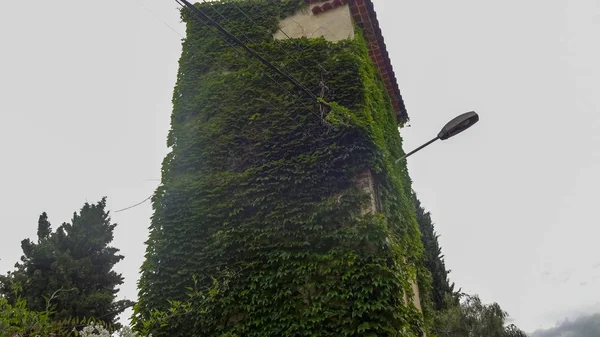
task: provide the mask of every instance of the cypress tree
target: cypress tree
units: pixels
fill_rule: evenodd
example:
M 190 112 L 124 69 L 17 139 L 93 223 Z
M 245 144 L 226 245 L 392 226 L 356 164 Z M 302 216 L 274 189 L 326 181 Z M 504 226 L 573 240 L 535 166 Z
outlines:
M 35 243 L 28 239 L 23 240 L 21 244 L 23 255 L 15 270 L 3 279 L 5 296 L 12 302 L 16 301 L 17 296 L 26 300 L 28 308 L 33 311 L 44 311 L 50 307 L 54 309 L 53 319 L 59 319 L 92 317 L 109 324 L 116 324 L 116 316 L 131 302 L 115 300 L 119 285 L 123 283 L 123 277 L 112 269 L 124 257 L 118 254 L 119 249 L 109 246 L 113 239 L 113 232 L 116 225 L 111 222 L 106 206 L 106 197 L 95 204 L 85 203 L 79 212 L 74 213 L 70 223 L 64 223 L 53 233 L 47 214 L 43 213 L 39 218 L 37 234 L 39 242 Z M 14 288 L 21 290 L 17 293 L 11 292 Z
M 38 228 L 37 230 L 38 242 L 43 241 L 41 240 L 46 239 L 50 236 L 51 232 L 51 225 L 48 219 L 46 212 L 43 212 L 40 216 L 38 220 Z
M 448 307 L 448 305 L 454 305 L 458 304 L 458 292 L 454 292 L 455 285 L 449 281 L 448 276 L 449 272 L 446 268 L 438 238 L 430 212 L 426 211 L 415 193 L 413 191 L 413 197 L 416 213 L 416 217 L 419 227 L 421 235 L 421 239 L 424 251 L 424 265 L 431 275 L 432 289 L 432 299 L 435 310 L 442 310 Z M 449 299 L 451 303 L 447 303 Z
M 478 295 L 470 296 L 454 290 L 456 285 L 450 282 L 448 276 L 450 271 L 446 269 L 444 258 L 435 228 L 430 212 L 426 211 L 414 191 L 413 197 L 417 220 L 421 234 L 421 239 L 424 251 L 424 265 L 430 277 L 431 289 L 424 289 L 421 294 L 431 294 L 431 299 L 435 312 L 432 312 L 433 330 L 438 336 L 457 337 L 469 336 L 478 337 L 526 337 L 525 333 L 514 325 L 505 326 L 508 314 L 500 308 L 499 304 L 495 303 L 487 305 L 482 303 Z

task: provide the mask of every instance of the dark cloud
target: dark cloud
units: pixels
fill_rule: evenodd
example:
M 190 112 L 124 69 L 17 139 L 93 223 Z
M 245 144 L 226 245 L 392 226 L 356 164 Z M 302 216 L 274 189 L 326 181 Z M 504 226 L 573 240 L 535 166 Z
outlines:
M 581 317 L 573 321 L 566 321 L 553 328 L 546 330 L 539 330 L 530 335 L 533 337 L 596 337 L 600 336 L 600 313 Z

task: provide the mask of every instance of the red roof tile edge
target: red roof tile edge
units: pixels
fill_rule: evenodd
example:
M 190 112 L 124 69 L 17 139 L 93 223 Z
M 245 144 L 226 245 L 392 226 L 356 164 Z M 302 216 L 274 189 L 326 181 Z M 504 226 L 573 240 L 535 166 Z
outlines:
M 379 70 L 387 91 L 391 99 L 399 123 L 404 123 L 408 121 L 408 115 L 406 109 L 389 56 L 383 36 L 381 31 L 372 0 L 305 0 L 306 3 L 313 4 L 326 2 L 324 5 L 312 7 L 312 12 L 316 15 L 344 4 L 348 3 L 354 20 L 358 24 L 365 30 L 365 37 L 367 40 L 370 56 L 373 62 Z
M 312 9 L 313 14 L 317 15 L 319 14 L 330 10 L 341 6 L 345 4 L 345 0 L 332 0 L 334 1 L 327 2 L 324 4 L 320 6 L 314 6 Z M 328 0 L 306 0 L 310 3 L 317 3 L 322 2 Z
M 373 4 L 372 0 L 348 0 L 354 21 L 364 29 L 367 41 L 370 55 L 372 60 L 379 70 L 387 91 L 391 98 L 394 109 L 396 112 L 398 122 L 402 124 L 408 121 L 408 115 L 397 81 L 386 46 Z

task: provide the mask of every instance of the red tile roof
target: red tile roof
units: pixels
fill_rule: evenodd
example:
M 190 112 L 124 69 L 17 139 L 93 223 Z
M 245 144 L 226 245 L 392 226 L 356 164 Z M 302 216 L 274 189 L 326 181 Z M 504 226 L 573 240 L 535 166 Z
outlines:
M 347 2 L 344 0 L 335 0 L 331 1 L 325 0 L 309 0 L 311 4 L 312 3 L 315 3 L 327 1 L 327 2 L 322 5 L 319 5 L 312 8 L 312 12 L 316 15 L 323 12 L 336 8 L 345 4 Z
M 389 56 L 374 8 L 372 0 L 305 0 L 309 4 L 324 3 L 323 5 L 315 6 L 311 11 L 316 15 L 344 4 L 348 3 L 354 20 L 363 30 L 368 44 L 369 53 L 373 62 L 379 70 L 387 91 L 392 101 L 393 107 L 396 112 L 397 118 L 399 123 L 407 122 L 408 118 L 407 112 L 397 82 Z

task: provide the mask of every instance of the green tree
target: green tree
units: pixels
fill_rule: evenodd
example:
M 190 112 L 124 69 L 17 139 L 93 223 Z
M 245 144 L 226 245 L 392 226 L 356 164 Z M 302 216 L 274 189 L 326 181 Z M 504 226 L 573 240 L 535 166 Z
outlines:
M 513 324 L 511 324 L 505 328 L 505 336 L 508 337 L 527 337 L 527 334 L 523 331 L 521 330 Z
M 40 312 L 28 310 L 26 301 L 22 298 L 17 298 L 15 304 L 10 304 L 6 298 L 0 298 L 0 336 L 38 336 L 73 337 L 77 336 L 86 337 L 99 337 L 110 336 L 111 328 L 91 318 L 78 320 L 76 319 L 69 319 L 61 321 L 53 320 L 51 317 L 53 313 L 53 306 L 48 306 L 48 310 Z M 120 330 L 116 331 L 118 337 L 143 337 L 133 333 L 129 327 L 124 327 Z
M 457 305 L 460 290 L 455 292 L 455 284 L 450 282 L 448 278 L 449 270 L 446 269 L 444 259 L 438 239 L 439 237 L 436 232 L 431 216 L 430 212 L 426 211 L 417 197 L 416 193 L 413 193 L 417 221 L 421 234 L 421 239 L 424 251 L 424 266 L 431 273 L 432 291 L 432 298 L 434 309 L 439 311 L 448 307 L 448 305 Z
M 413 193 L 417 222 L 419 226 L 424 252 L 424 265 L 431 275 L 431 294 L 429 299 L 432 303 L 434 310 L 434 332 L 440 337 L 526 337 L 526 334 L 514 325 L 505 326 L 505 321 L 508 316 L 497 303 L 486 305 L 482 303 L 478 296 L 471 296 L 455 291 L 455 284 L 450 282 L 448 276 L 450 271 L 446 269 L 444 258 L 435 228 L 430 212 L 426 211 L 415 193 Z M 420 291 L 424 295 L 429 294 L 425 288 Z
M 526 334 L 514 325 L 505 326 L 508 313 L 501 309 L 500 305 L 496 303 L 488 304 L 484 304 L 478 296 L 463 295 L 463 301 L 458 305 L 450 305 L 436 316 L 434 331 L 438 337 L 526 337 Z M 453 298 L 447 298 L 448 300 L 453 301 Z
M 51 229 L 51 225 L 48 219 L 46 212 L 43 212 L 40 216 L 38 220 L 38 231 L 37 229 L 38 242 L 49 237 L 52 231 Z
M 34 312 L 27 309 L 26 302 L 22 299 L 16 300 L 14 305 L 10 304 L 8 300 L 4 298 L 0 298 L 0 331 L 3 336 L 24 335 L 28 334 L 30 335 L 43 334 L 45 335 L 50 332 L 54 332 L 58 331 L 59 325 L 51 321 L 48 312 Z
M 125 257 L 118 255 L 118 249 L 109 245 L 113 239 L 113 232 L 116 225 L 111 222 L 106 206 L 106 197 L 95 204 L 86 203 L 79 212 L 75 212 L 70 223 L 64 223 L 53 233 L 45 212 L 38 219 L 37 244 L 28 239 L 23 240 L 21 244 L 23 252 L 20 263 L 16 263 L 16 269 L 1 279 L 2 291 L 10 303 L 16 303 L 17 296 L 21 296 L 27 304 L 29 310 L 40 312 L 49 311 L 49 304 L 54 308 L 52 319 L 59 320 L 74 318 L 92 317 L 110 324 L 115 323 L 116 316 L 131 303 L 127 301 L 116 301 L 117 287 L 124 282 L 122 276 L 114 271 L 113 266 Z

